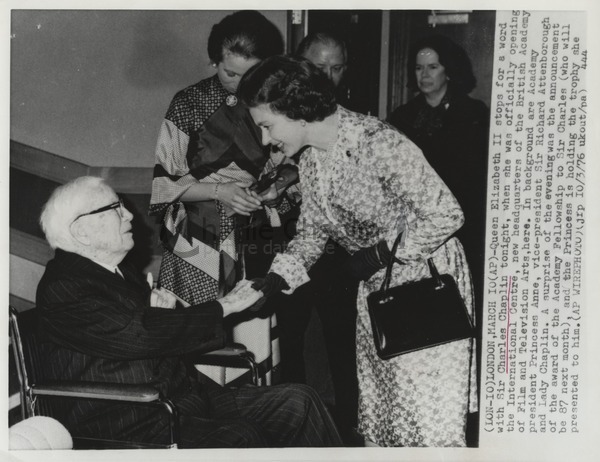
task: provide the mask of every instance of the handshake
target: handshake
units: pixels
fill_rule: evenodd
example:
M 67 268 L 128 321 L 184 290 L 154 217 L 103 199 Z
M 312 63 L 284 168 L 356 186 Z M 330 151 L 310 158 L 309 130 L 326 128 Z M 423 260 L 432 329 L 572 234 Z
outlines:
M 260 310 L 268 297 L 288 287 L 283 278 L 275 273 L 269 273 L 263 278 L 248 280 L 241 280 L 236 285 L 228 294 L 216 301 L 220 303 L 223 309 L 224 317 L 247 310 L 254 312 Z M 159 288 L 155 287 L 151 273 L 148 273 L 147 278 L 148 283 L 151 289 L 150 296 L 150 307 L 157 308 L 174 309 L 178 307 L 186 307 L 190 305 L 178 297 L 172 292 L 164 288 Z
M 246 310 L 252 313 L 256 313 L 262 308 L 269 297 L 289 287 L 283 278 L 277 274 L 270 272 L 265 277 L 251 280 L 243 280 L 238 283 L 234 289 L 225 296 L 217 301 L 223 306 L 224 316 Z
M 263 278 L 257 278 L 250 281 L 243 280 L 228 294 L 218 301 L 224 306 L 225 315 L 242 311 L 246 309 L 250 312 L 257 312 L 261 309 L 268 298 L 290 287 L 278 273 L 270 272 Z M 393 256 L 386 242 L 383 240 L 372 246 L 360 249 L 348 258 L 349 260 L 342 270 L 347 272 L 348 277 L 357 280 L 368 280 L 377 272 L 386 267 L 392 258 L 399 263 L 403 263 Z M 231 312 L 227 312 L 230 302 L 234 305 Z
M 241 281 L 227 296 L 217 301 L 228 304 L 230 297 L 243 303 L 243 307 L 234 312 L 238 312 L 247 309 L 251 312 L 258 312 L 268 298 L 290 287 L 278 273 L 270 272 L 263 278 L 257 278 L 250 281 Z M 383 240 L 372 246 L 360 249 L 349 257 L 349 261 L 343 268 L 350 278 L 357 280 L 368 280 L 377 272 L 388 265 L 391 259 L 403 263 L 393 256 L 386 242 Z
M 290 287 L 278 273 L 270 272 L 264 277 L 248 280 L 242 280 L 225 296 L 217 300 L 223 307 L 224 317 L 247 310 L 252 313 L 260 310 L 268 298 Z M 392 254 L 386 242 L 383 240 L 372 246 L 360 249 L 349 257 L 347 264 L 341 269 L 347 273 L 350 278 L 357 280 L 368 280 L 381 269 L 386 267 L 392 258 L 400 263 Z M 171 292 L 161 288 L 153 288 L 151 274 L 149 274 L 148 283 L 152 289 L 150 298 L 151 306 L 162 308 L 175 308 L 177 304 L 187 305 Z

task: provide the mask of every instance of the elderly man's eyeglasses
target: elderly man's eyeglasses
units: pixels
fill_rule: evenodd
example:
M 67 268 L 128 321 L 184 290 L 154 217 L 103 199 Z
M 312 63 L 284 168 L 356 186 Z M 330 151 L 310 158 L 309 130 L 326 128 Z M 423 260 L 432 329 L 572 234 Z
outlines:
M 118 214 L 122 218 L 124 217 L 125 213 L 124 214 L 125 208 L 121 198 L 118 201 L 108 205 L 77 216 L 73 221 L 73 223 L 82 217 L 90 215 L 98 214 L 109 210 L 116 209 Z

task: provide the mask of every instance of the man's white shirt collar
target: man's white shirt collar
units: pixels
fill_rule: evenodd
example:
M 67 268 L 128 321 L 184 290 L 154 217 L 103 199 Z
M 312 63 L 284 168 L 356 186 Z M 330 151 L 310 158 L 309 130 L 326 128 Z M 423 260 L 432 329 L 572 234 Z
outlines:
M 112 273 L 116 273 L 120 275 L 120 276 L 124 278 L 123 274 L 120 269 L 116 266 L 110 265 L 94 260 L 91 261 L 93 261 L 99 265 L 105 268 Z

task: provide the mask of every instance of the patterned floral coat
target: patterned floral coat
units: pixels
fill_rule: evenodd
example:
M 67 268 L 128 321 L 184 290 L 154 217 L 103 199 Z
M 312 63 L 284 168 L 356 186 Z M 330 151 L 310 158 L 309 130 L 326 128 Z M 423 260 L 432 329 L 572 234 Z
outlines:
M 472 294 L 470 274 L 461 244 L 452 236 L 463 224 L 463 214 L 455 198 L 424 158 L 420 150 L 402 134 L 380 120 L 338 107 L 338 134 L 336 144 L 326 152 L 311 147 L 304 152 L 299 164 L 303 202 L 297 233 L 285 253 L 276 255 L 271 270 L 283 276 L 292 291 L 308 280 L 307 270 L 316 262 L 329 236 L 351 253 L 385 239 L 391 247 L 399 232 L 405 230 L 404 244 L 395 255 L 406 264 L 394 266 L 393 286 L 429 276 L 426 259 L 432 255 L 439 272 L 453 274 L 463 297 L 472 314 Z M 382 361 L 376 356 L 366 304 L 366 295 L 380 287 L 385 271 L 381 270 L 358 288 L 357 355 L 360 394 L 359 403 L 359 430 L 367 439 L 384 446 L 465 446 L 466 413 L 476 407 L 474 353 L 471 340 L 463 340 Z

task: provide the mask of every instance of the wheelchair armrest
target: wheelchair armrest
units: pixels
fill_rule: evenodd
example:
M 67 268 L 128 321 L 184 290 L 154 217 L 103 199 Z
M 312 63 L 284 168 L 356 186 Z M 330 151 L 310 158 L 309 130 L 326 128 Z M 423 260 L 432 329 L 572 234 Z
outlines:
M 228 345 L 221 349 L 212 351 L 205 353 L 192 354 L 190 357 L 191 362 L 196 366 L 203 365 L 225 367 L 242 369 L 246 369 L 250 370 L 252 378 L 252 382 L 256 385 L 260 384 L 260 380 L 258 366 L 255 361 L 255 357 L 253 353 L 247 350 L 245 346 L 241 344 L 234 343 Z
M 193 354 L 189 357 L 194 364 L 210 365 L 237 368 L 249 368 L 250 364 L 254 363 L 254 357 L 253 353 L 247 350 L 244 345 L 238 344 L 230 344 L 221 349 L 199 354 Z
M 169 421 L 169 442 L 166 447 L 176 448 L 179 440 L 179 422 L 177 409 L 169 399 L 165 398 L 152 386 L 143 384 L 126 384 L 103 382 L 65 381 L 54 381 L 32 386 L 31 390 L 34 397 L 55 397 L 73 399 L 94 399 L 116 401 L 122 401 L 133 405 L 158 407 L 167 413 Z M 78 445 L 84 448 L 88 447 L 92 448 L 99 444 L 102 448 L 104 443 L 109 447 L 124 448 L 153 446 L 149 444 L 130 443 L 92 438 L 77 437 Z M 163 447 L 163 445 L 156 445 L 156 447 Z
M 59 382 L 50 382 L 42 384 L 36 384 L 32 386 L 32 391 L 34 395 L 78 398 L 99 399 L 146 403 L 156 401 L 159 397 L 159 393 L 156 389 L 149 385 L 124 384 L 97 382 L 71 381 L 63 381 Z

